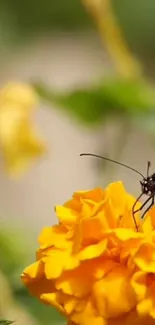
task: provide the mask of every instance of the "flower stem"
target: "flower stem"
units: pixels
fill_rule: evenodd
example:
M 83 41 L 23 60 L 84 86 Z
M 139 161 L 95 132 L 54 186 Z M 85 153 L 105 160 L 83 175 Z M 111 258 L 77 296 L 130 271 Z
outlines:
M 86 8 L 88 12 L 92 15 L 95 21 L 99 31 L 102 40 L 106 45 L 110 55 L 114 61 L 116 66 L 116 69 L 121 76 L 127 78 L 138 78 L 141 74 L 141 68 L 139 64 L 133 57 L 124 38 L 120 29 L 116 18 L 114 14 L 112 9 L 111 0 L 82 0 L 82 2 Z

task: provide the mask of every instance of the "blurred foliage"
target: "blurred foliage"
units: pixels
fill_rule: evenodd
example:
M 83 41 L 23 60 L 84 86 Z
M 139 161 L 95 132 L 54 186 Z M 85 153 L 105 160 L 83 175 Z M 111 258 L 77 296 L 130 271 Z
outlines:
M 112 0 L 113 7 L 116 15 L 119 20 L 119 23 L 123 30 L 124 35 L 132 49 L 137 52 L 140 56 L 144 56 L 148 59 L 150 58 L 154 59 L 155 45 L 154 39 L 155 37 L 155 21 L 154 17 L 155 7 L 155 0 L 135 0 L 137 1 L 131 0 Z
M 27 38 L 38 37 L 38 33 L 51 32 L 54 30 L 60 31 L 81 29 L 86 26 L 91 26 L 91 21 L 89 17 L 85 12 L 80 1 L 78 0 L 64 0 L 66 1 L 58 0 L 40 0 L 39 2 L 35 0 L 28 0 L 23 2 L 19 0 L 0 0 L 0 23 L 2 27 L 0 36 L 3 38 L 3 43 L 6 44 L 10 43 L 13 44 L 17 41 L 24 44 Z
M 97 125 L 104 122 L 109 118 L 115 117 L 120 119 L 127 116 L 138 122 L 140 117 L 151 116 L 155 115 L 154 109 L 155 103 L 155 87 L 142 80 L 132 80 L 115 78 L 111 79 L 101 80 L 100 83 L 88 88 L 83 88 L 74 90 L 67 93 L 58 93 L 41 83 L 32 84 L 33 85 L 43 101 L 44 100 L 49 104 L 56 104 L 57 106 L 88 125 Z
M 89 14 L 92 16 L 98 30 L 101 39 L 108 52 L 110 57 L 114 62 L 116 71 L 120 75 L 125 78 L 131 78 L 140 77 L 142 72 L 141 66 L 138 61 L 134 57 L 132 53 L 131 54 L 127 43 L 123 35 L 123 33 L 119 25 L 117 17 L 114 12 L 111 0 L 95 1 L 97 0 L 81 0 Z
M 4 320 L 0 320 L 0 325 L 9 325 L 15 323 L 12 321 Z
M 136 0 L 138 1 L 130 0 L 112 0 L 113 9 L 117 18 L 120 27 L 129 46 L 133 53 L 135 53 L 139 59 L 143 62 L 145 74 L 154 78 L 155 74 L 155 62 L 154 58 L 155 54 L 155 41 L 154 43 L 155 35 L 155 21 L 154 17 L 155 7 L 155 0 Z
M 28 0 L 24 2 L 17 0 L 0 0 L 0 24 L 1 30 L 0 32 L 1 46 L 8 46 L 8 44 L 14 44 L 18 42 L 24 44 L 28 38 L 36 37 L 44 32 L 61 31 L 65 32 L 67 30 L 79 30 L 89 28 L 95 28 L 89 16 L 85 11 L 80 0 L 67 0 L 63 1 L 59 0 L 40 0 L 39 3 L 35 0 Z M 119 21 L 120 25 L 127 40 L 133 51 L 137 53 L 141 58 L 145 58 L 149 65 L 154 64 L 155 45 L 154 41 L 155 33 L 155 21 L 154 17 L 155 5 L 155 0 L 123 0 L 111 0 L 114 9 Z
M 50 307 L 43 305 L 36 299 L 30 296 L 28 292 L 20 280 L 20 275 L 23 271 L 24 267 L 30 263 L 31 253 L 32 247 L 27 245 L 27 239 L 23 233 L 16 230 L 8 227 L 8 224 L 5 228 L 1 226 L 0 231 L 0 253 L 1 257 L 0 262 L 0 269 L 2 273 L 0 273 L 0 283 L 1 295 L 2 299 L 0 301 L 0 318 L 3 319 L 7 318 L 11 314 L 17 325 L 21 323 L 22 318 L 22 325 L 39 325 L 41 324 L 50 325 L 53 320 L 55 324 L 58 322 L 63 321 L 63 319 L 55 310 Z M 0 324 L 8 325 L 12 323 L 1 323 L 3 321 L 1 320 Z M 29 239 L 29 244 L 31 241 Z

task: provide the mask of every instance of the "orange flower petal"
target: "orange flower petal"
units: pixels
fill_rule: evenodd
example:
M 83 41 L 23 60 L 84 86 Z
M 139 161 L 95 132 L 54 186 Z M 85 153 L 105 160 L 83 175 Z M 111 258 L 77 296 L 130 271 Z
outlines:
M 155 228 L 155 206 L 154 206 L 148 211 L 148 215 L 151 221 L 152 229 L 153 231 Z M 144 219 L 146 220 L 145 221 L 149 218 L 148 217 Z
M 98 188 L 93 189 L 88 191 L 80 191 L 76 192 L 73 194 L 73 198 L 84 199 L 92 200 L 94 202 L 101 202 L 99 201 L 103 200 L 105 193 L 106 192 L 102 190 L 104 189 Z
M 28 281 L 28 282 L 32 280 L 30 279 L 36 279 L 34 278 L 39 277 L 43 275 L 44 271 L 44 265 L 43 261 L 39 260 L 41 261 L 38 261 L 32 264 L 26 268 L 25 269 L 23 272 L 23 274 L 21 275 L 24 280 L 24 281 Z
M 76 313 L 76 312 L 71 315 L 71 319 L 73 322 L 73 323 L 81 325 L 89 325 L 87 324 L 96 325 L 105 325 L 107 324 L 105 319 L 104 318 L 97 315 L 96 316 L 96 311 L 94 306 L 93 303 L 92 299 L 90 298 L 87 302 L 84 309 L 80 312 Z
M 153 325 L 155 320 L 155 232 L 154 228 L 155 222 L 155 209 L 150 210 L 144 221 L 140 220 L 140 214 L 135 215 L 139 231 L 136 231 L 131 209 L 136 199 L 126 192 L 121 182 L 117 182 L 109 185 L 105 190 L 98 188 L 87 191 L 74 193 L 72 198 L 61 207 L 57 205 L 56 210 L 59 221 L 58 225 L 44 229 L 39 238 L 40 244 L 36 257 L 37 262 L 25 270 L 22 276 L 22 280 L 32 294 L 36 296 L 43 302 L 54 306 L 65 315 L 70 325 Z M 137 207 L 142 204 L 138 202 Z
M 99 314 L 106 318 L 112 317 L 116 317 L 120 316 L 124 313 L 126 313 L 133 309 L 133 308 L 136 304 L 134 291 L 133 290 L 130 284 L 129 277 L 127 273 L 123 267 L 118 267 L 115 269 L 102 279 L 101 280 L 96 282 L 94 285 L 93 291 L 94 297 Z
M 148 298 L 149 299 L 146 299 L 140 302 L 137 307 L 137 311 L 139 315 L 145 317 L 149 315 L 152 308 L 152 300 Z
M 57 308 L 59 312 L 63 313 L 64 315 L 65 313 L 64 307 L 62 301 L 66 298 L 64 294 L 58 292 L 54 292 L 52 293 L 46 293 L 41 295 L 41 300 L 48 304 L 53 306 Z
M 64 270 L 68 270 L 76 268 L 79 264 L 79 262 L 77 258 L 73 256 L 73 257 L 68 254 L 68 252 L 59 251 L 55 250 L 52 250 L 49 256 L 45 258 L 45 274 L 48 280 L 49 279 L 55 279 L 59 277 L 61 277 L 60 276 Z
M 138 302 L 139 301 L 145 298 L 145 296 L 147 292 L 147 274 L 145 272 L 139 271 L 135 273 L 132 278 L 131 284 L 137 297 Z
M 50 281 L 45 278 L 44 271 L 44 265 L 43 261 L 39 261 L 35 263 L 26 268 L 22 274 L 21 277 L 22 280 L 29 289 L 32 295 L 34 295 L 41 299 L 41 296 L 43 293 L 50 292 L 54 291 L 54 285 L 53 281 Z
M 141 244 L 141 245 L 135 255 L 134 260 L 137 265 L 142 271 L 146 272 L 150 272 L 155 273 L 155 245 L 150 243 L 146 243 L 148 242 Z
M 41 233 L 38 240 L 41 245 L 40 251 L 52 246 L 56 247 L 54 248 L 65 249 L 70 249 L 71 247 L 71 242 L 68 241 L 68 232 L 66 228 L 64 226 L 60 225 L 55 225 L 57 226 L 48 227 L 44 228 Z
M 56 206 L 55 209 L 57 216 L 60 222 L 61 223 L 68 224 L 72 224 L 76 222 L 77 217 L 77 213 L 74 211 L 66 207 L 60 206 Z
M 108 228 L 108 223 L 106 219 L 105 217 L 104 219 L 104 212 L 102 212 L 102 218 L 100 215 L 92 217 L 93 218 L 85 218 L 81 221 L 80 226 L 80 235 L 82 238 L 82 242 L 84 246 L 87 245 L 95 243 L 99 241 L 103 238 L 103 230 Z
M 66 271 L 55 281 L 55 285 L 58 290 L 60 290 L 66 294 L 72 295 L 76 297 L 80 298 L 87 295 L 90 292 L 92 283 L 93 282 L 93 278 L 91 273 L 89 273 L 89 268 L 86 263 L 84 263 L 74 270 L 70 271 Z
M 92 271 L 93 277 L 96 279 L 94 280 L 99 280 L 104 277 L 119 265 L 117 262 L 109 259 L 107 261 L 105 257 L 101 257 L 97 259 L 94 264 L 94 269 Z
M 100 256 L 106 251 L 107 245 L 107 240 L 104 240 L 98 243 L 99 244 L 91 245 L 81 250 L 81 252 L 79 254 L 79 258 L 82 262 L 82 260 L 87 260 L 95 258 Z
M 144 237 L 144 235 L 143 234 L 139 232 L 135 232 L 135 231 L 131 229 L 117 228 L 116 229 L 107 231 L 107 234 L 113 234 L 121 241 L 127 241 L 131 239 L 131 238 L 136 239 L 143 239 Z

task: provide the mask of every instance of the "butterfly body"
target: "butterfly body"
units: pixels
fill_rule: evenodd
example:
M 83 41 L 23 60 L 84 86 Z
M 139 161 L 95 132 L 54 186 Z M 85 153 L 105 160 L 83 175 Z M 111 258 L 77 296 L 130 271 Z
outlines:
M 155 194 L 155 173 L 151 175 L 146 178 L 145 178 L 141 181 L 140 181 L 142 193 L 149 196 L 153 194 L 154 192 Z

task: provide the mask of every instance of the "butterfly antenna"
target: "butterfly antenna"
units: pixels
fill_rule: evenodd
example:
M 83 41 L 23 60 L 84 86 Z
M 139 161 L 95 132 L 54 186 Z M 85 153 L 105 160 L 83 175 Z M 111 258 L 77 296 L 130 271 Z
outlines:
M 148 160 L 147 167 L 147 177 L 149 177 L 149 171 L 151 164 L 150 160 L 149 162 Z
M 141 176 L 143 178 L 145 178 L 144 175 L 135 169 L 127 165 L 111 159 L 109 158 L 103 157 L 99 155 L 90 153 L 81 153 L 80 156 L 90 156 L 102 159 L 102 160 L 106 160 L 117 164 L 127 168 L 135 172 Z

